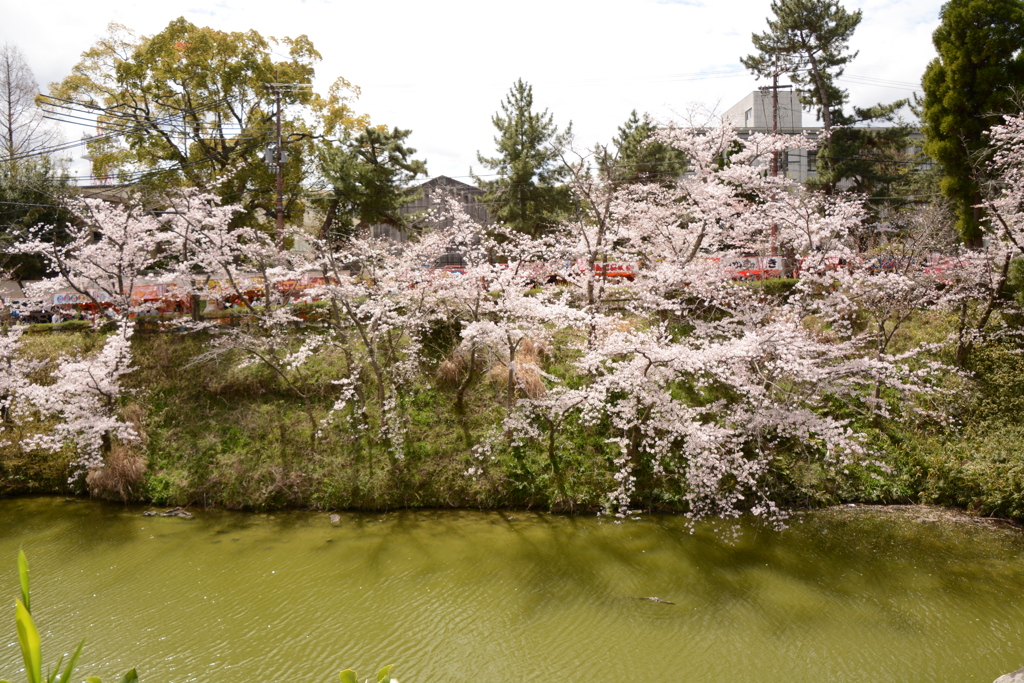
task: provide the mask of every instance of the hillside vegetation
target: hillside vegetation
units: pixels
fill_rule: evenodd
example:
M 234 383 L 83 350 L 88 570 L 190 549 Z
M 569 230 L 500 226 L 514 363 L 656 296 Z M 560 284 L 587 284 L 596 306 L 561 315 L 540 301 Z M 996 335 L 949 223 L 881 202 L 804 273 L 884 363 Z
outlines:
M 137 369 L 126 377 L 130 389 L 119 408 L 144 437 L 138 444 L 116 444 L 103 471 L 69 485 L 72 452 L 29 451 L 10 444 L 0 449 L 0 494 L 61 493 L 166 505 L 218 505 L 234 508 L 392 509 L 402 507 L 532 507 L 562 511 L 593 512 L 602 510 L 618 469 L 606 426 L 570 423 L 556 433 L 554 447 L 560 471 L 552 469 L 545 437 L 491 451 L 479 477 L 467 473 L 481 462 L 472 447 L 501 421 L 502 385 L 486 379 L 469 398 L 465 417 L 456 413 L 453 394 L 438 374 L 446 346 L 442 338 L 406 397 L 408 421 L 404 458 L 398 460 L 369 432 L 337 422 L 323 429 L 311 450 L 305 409 L 292 390 L 263 366 L 237 367 L 232 358 L 196 362 L 210 344 L 209 335 L 138 334 L 132 342 Z M 936 502 L 992 515 L 1024 519 L 1024 358 L 1012 347 L 994 344 L 976 349 L 971 365 L 973 377 L 960 383 L 945 407 L 959 418 L 947 426 L 887 420 L 861 426 L 886 467 L 857 462 L 839 471 L 822 467 L 796 448 L 778 450 L 765 479 L 772 498 L 782 506 L 815 506 L 847 502 L 880 503 Z M 73 350 L 88 354 L 100 350 L 103 333 L 52 331 L 44 324 L 26 338 L 23 352 L 35 358 L 52 358 Z M 685 482 L 640 472 L 633 505 L 645 509 L 686 512 Z M 325 419 L 338 391 L 330 382 L 345 360 L 327 356 L 307 379 L 318 419 Z M 945 321 L 929 318 L 907 327 L 905 345 L 916 335 L 940 335 Z M 541 361 L 546 373 L 569 374 L 556 349 Z

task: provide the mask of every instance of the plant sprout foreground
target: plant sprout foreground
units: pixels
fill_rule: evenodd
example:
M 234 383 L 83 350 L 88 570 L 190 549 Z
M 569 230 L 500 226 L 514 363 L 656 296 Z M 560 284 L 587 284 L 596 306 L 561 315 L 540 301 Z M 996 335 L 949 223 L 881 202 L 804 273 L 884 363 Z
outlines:
M 28 683 L 69 683 L 85 643 L 84 637 L 80 642 L 62 672 L 61 667 L 64 661 L 63 655 L 53 669 L 43 676 L 41 640 L 31 614 L 31 606 L 29 588 L 28 565 L 24 552 L 19 550 L 18 561 L 18 569 L 21 592 L 21 598 L 15 600 L 15 615 L 18 637 L 24 663 Z M 134 667 L 122 676 L 120 683 L 137 683 L 138 676 Z M 86 679 L 88 683 L 102 683 L 98 677 L 91 676 Z
M 23 551 L 19 551 L 18 562 L 18 569 L 21 592 L 21 598 L 15 601 L 16 620 L 18 639 L 23 657 L 28 683 L 70 683 L 75 668 L 85 643 L 84 637 L 61 672 L 61 667 L 64 661 L 63 655 L 53 670 L 43 677 L 42 668 L 41 640 L 31 614 L 31 608 L 27 559 Z M 389 665 L 381 669 L 376 676 L 376 683 L 399 683 L 389 675 L 393 666 Z M 340 672 L 341 683 L 359 683 L 356 672 L 349 668 Z M 132 668 L 120 679 L 120 683 L 138 683 L 139 679 L 136 669 Z M 102 683 L 101 679 L 94 676 L 86 677 L 87 683 Z

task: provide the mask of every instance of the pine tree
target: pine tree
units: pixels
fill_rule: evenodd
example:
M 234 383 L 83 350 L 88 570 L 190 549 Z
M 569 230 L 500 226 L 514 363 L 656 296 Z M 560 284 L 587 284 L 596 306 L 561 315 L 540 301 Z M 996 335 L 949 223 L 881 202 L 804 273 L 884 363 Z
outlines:
M 743 65 L 760 77 L 770 78 L 775 74 L 787 74 L 793 84 L 807 87 L 800 98 L 805 106 L 817 107 L 826 135 L 831 133 L 836 113 L 840 112 L 847 99 L 847 92 L 836 85 L 835 79 L 842 75 L 846 64 L 856 57 L 858 52 L 848 52 L 848 43 L 862 16 L 861 10 L 849 13 L 835 0 L 772 0 L 771 7 L 775 20 L 768 18 L 769 31 L 751 36 L 758 54 L 740 58 Z M 832 166 L 831 139 L 826 138 L 824 154 L 819 155 L 820 172 L 828 173 Z
M 532 87 L 519 78 L 491 120 L 498 132 L 494 139 L 499 155 L 487 158 L 477 152 L 478 161 L 498 176 L 494 181 L 473 176 L 485 193 L 484 200 L 493 218 L 507 227 L 534 236 L 544 234 L 570 210 L 571 202 L 568 189 L 562 184 L 568 173 L 561 161 L 559 151 L 571 134 L 571 126 L 561 135 L 549 111 L 534 112 Z
M 633 109 L 628 120 L 618 128 L 618 135 L 612 140 L 616 150 L 614 157 L 609 156 L 601 160 L 605 176 L 618 183 L 638 183 L 670 181 L 682 175 L 686 169 L 686 158 L 684 153 L 660 142 L 652 140 L 656 127 L 646 119 L 641 119 Z
M 808 183 L 812 187 L 827 184 L 833 186 L 844 180 L 843 187 L 867 197 L 871 207 L 901 204 L 904 200 L 900 198 L 898 188 L 907 182 L 909 174 L 915 173 L 915 159 L 910 155 L 912 127 L 899 118 L 899 110 L 909 103 L 906 99 L 887 104 L 880 104 L 866 108 L 853 107 L 852 115 L 842 111 L 835 111 L 834 124 L 843 127 L 835 129 L 831 137 L 833 157 L 831 172 Z M 875 123 L 872 129 L 863 127 L 863 123 Z
M 418 189 L 408 187 L 416 177 L 427 173 L 425 161 L 412 158 L 417 149 L 405 146 L 405 141 L 412 131 L 397 128 L 367 127 L 357 135 L 347 135 L 336 145 L 322 148 L 321 171 L 332 187 L 321 232 L 323 238 L 337 239 L 349 236 L 356 219 L 371 224 L 387 224 L 400 229 L 406 227 L 400 208 L 420 195 Z
M 940 12 L 941 23 L 932 37 L 939 56 L 926 67 L 922 82 L 924 93 L 921 115 L 926 138 L 925 152 L 941 166 L 943 175 L 940 185 L 943 193 L 955 203 L 958 215 L 958 228 L 962 237 L 970 243 L 978 243 L 982 233 L 982 217 L 977 205 L 981 203 L 980 189 L 974 178 L 974 163 L 986 144 L 986 132 L 994 125 L 1001 122 L 1001 114 L 1015 111 L 1013 101 L 1016 90 L 1024 85 L 1024 2 L 1020 0 L 949 0 Z

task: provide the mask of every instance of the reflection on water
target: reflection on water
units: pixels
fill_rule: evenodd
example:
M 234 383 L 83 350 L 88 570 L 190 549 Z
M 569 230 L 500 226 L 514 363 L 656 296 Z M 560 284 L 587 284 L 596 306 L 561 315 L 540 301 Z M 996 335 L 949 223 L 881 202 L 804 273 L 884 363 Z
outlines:
M 109 679 L 137 664 L 144 683 L 198 681 L 289 680 L 332 681 L 345 665 L 366 673 L 390 662 L 401 680 L 412 682 L 599 681 L 607 680 L 844 682 L 987 681 L 1024 665 L 1024 538 L 1018 533 L 950 523 L 924 524 L 906 516 L 831 512 L 799 515 L 784 533 L 743 524 L 734 540 L 727 524 L 708 522 L 691 535 L 678 517 L 651 517 L 625 522 L 518 512 L 408 512 L 344 515 L 335 527 L 324 514 L 199 512 L 194 520 L 142 517 L 140 509 L 46 498 L 0 501 L 0 596 L 16 597 L 15 555 L 24 546 L 32 568 L 34 614 L 44 636 L 44 655 L 49 663 L 88 636 L 79 672 Z M 11 609 L 0 614 L 0 678 L 16 679 L 22 675 Z M 637 599 L 656 596 L 675 605 Z

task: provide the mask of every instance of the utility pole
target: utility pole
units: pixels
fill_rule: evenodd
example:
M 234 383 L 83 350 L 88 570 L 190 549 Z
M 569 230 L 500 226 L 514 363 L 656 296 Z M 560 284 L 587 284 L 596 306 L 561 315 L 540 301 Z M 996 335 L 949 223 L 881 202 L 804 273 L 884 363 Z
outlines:
M 779 103 L 778 92 L 780 88 L 791 88 L 791 85 L 780 86 L 778 81 L 780 73 L 778 55 L 775 55 L 775 67 L 772 73 L 772 85 L 770 86 L 772 93 L 772 132 L 773 136 L 777 136 L 779 131 Z M 777 237 L 778 235 L 778 226 L 774 221 L 771 227 L 770 242 L 770 254 L 775 257 L 778 253 Z M 771 171 L 772 177 L 777 177 L 779 174 L 780 159 L 778 150 L 774 150 L 772 154 Z M 760 90 L 763 92 L 768 88 L 763 86 Z
M 270 83 L 265 86 L 275 94 L 275 143 L 265 156 L 265 162 L 276 169 L 276 196 L 275 200 L 276 234 L 278 249 L 283 251 L 284 245 L 283 165 L 288 161 L 288 153 L 283 149 L 282 128 L 282 93 L 312 88 L 310 84 L 292 83 Z
M 778 56 L 776 53 L 775 58 L 775 68 L 772 72 L 771 77 L 771 135 L 778 135 Z M 771 154 L 771 174 L 773 178 L 778 176 L 778 150 Z M 281 119 L 279 114 L 278 125 L 278 130 L 281 131 Z M 776 243 L 772 238 L 772 246 Z M 279 132 L 279 138 L 281 137 Z
M 276 168 L 276 199 L 275 204 L 277 241 L 279 250 L 283 250 L 284 242 L 283 236 L 284 228 L 283 183 L 283 172 L 281 119 L 282 115 L 281 98 L 281 89 L 278 87 L 274 88 L 276 103 L 275 164 Z

